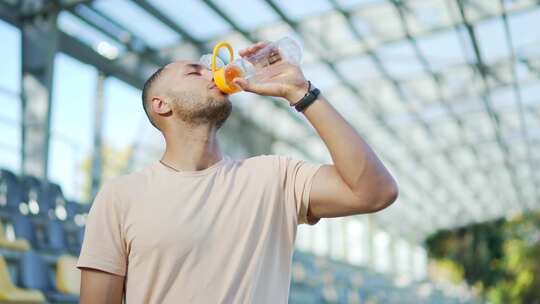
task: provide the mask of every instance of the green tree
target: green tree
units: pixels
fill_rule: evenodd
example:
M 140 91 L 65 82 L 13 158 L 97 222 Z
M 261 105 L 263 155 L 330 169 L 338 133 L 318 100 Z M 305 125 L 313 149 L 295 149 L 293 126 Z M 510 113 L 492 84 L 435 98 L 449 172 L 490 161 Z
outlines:
M 461 269 L 462 279 L 469 284 L 478 288 L 483 297 L 494 303 L 540 303 L 540 214 L 534 212 L 523 215 L 519 215 L 508 221 L 503 219 L 485 223 L 472 225 L 454 230 L 441 231 L 429 237 L 426 241 L 430 257 L 436 261 L 444 261 L 444 265 L 455 262 L 454 268 Z

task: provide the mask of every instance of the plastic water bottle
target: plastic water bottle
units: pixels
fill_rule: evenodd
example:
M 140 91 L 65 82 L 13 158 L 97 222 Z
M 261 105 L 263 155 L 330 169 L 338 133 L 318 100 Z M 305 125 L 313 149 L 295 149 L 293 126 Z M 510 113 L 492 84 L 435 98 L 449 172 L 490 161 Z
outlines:
M 225 93 L 230 94 L 242 91 L 233 81 L 236 77 L 244 78 L 249 80 L 256 72 L 278 62 L 285 61 L 297 65 L 301 63 L 303 51 L 301 45 L 293 39 L 289 37 L 285 37 L 268 44 L 254 54 L 245 57 L 239 58 L 233 60 L 232 47 L 226 43 L 220 43 L 215 47 L 212 55 L 208 54 L 201 57 L 200 62 L 211 67 L 214 74 L 214 80 L 218 88 Z M 222 47 L 228 47 L 232 61 L 227 65 L 223 65 L 223 62 L 217 58 L 217 51 Z

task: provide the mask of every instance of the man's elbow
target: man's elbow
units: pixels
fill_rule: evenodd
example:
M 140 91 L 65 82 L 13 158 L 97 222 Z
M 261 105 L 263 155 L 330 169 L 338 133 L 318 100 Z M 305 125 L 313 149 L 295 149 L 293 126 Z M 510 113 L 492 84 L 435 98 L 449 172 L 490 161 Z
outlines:
M 386 187 L 385 201 L 384 208 L 388 207 L 396 201 L 399 195 L 399 191 L 398 186 L 396 181 L 395 181 L 392 177 L 390 185 Z
M 398 186 L 395 180 L 390 177 L 389 181 L 380 186 L 375 196 L 371 205 L 372 207 L 370 211 L 371 213 L 379 211 L 385 209 L 396 201 L 399 195 L 399 191 Z

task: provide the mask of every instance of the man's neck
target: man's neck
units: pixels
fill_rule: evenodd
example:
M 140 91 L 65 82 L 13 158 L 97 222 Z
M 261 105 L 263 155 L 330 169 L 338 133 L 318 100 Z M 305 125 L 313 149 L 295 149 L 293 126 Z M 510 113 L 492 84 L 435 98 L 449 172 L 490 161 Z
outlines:
M 173 130 L 169 130 L 164 133 L 166 144 L 166 149 L 161 159 L 163 163 L 179 171 L 195 171 L 202 170 L 209 167 L 218 162 L 223 158 L 216 135 L 217 129 L 214 127 L 204 125 L 200 126 L 192 126 L 188 128 L 180 128 Z

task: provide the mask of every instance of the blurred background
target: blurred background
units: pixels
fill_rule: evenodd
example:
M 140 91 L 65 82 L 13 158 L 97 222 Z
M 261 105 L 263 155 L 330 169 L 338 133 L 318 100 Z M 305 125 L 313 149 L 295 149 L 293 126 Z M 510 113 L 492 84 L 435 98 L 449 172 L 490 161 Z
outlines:
M 391 207 L 373 215 L 321 220 L 316 226 L 299 225 L 293 265 L 290 303 L 540 303 L 540 175 L 538 170 L 540 129 L 540 0 L 320 0 L 300 1 L 272 0 L 181 0 L 0 0 L 0 237 L 0 302 L 77 303 L 80 276 L 75 264 L 83 236 L 84 221 L 95 193 L 106 179 L 136 170 L 161 156 L 164 142 L 159 133 L 150 126 L 141 106 L 140 87 L 156 68 L 176 59 L 198 59 L 220 41 L 229 41 L 237 50 L 257 41 L 292 36 L 303 44 L 303 71 L 375 150 L 399 182 L 401 196 Z M 281 100 L 242 93 L 230 97 L 235 110 L 218 135 L 226 153 L 237 159 L 262 154 L 282 154 L 314 162 L 331 163 L 329 152 L 307 121 Z

